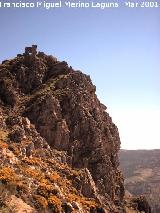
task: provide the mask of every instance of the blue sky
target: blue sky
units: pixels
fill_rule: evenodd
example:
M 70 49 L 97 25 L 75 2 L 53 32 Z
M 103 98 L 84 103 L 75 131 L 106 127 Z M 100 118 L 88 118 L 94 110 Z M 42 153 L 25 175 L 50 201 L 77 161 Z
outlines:
M 109 112 L 119 129 L 122 144 L 122 148 L 133 149 L 140 149 L 160 148 L 160 137 L 158 128 L 160 119 L 160 100 L 159 96 L 160 84 L 159 85 L 160 74 L 159 70 L 160 64 L 160 8 L 124 8 L 123 6 L 119 8 L 111 8 L 102 10 L 90 8 L 91 9 L 70 9 L 62 8 L 46 10 L 42 9 L 4 9 L 0 8 L 0 24 L 1 28 L 0 37 L 0 61 L 5 59 L 14 57 L 18 53 L 22 53 L 25 46 L 33 44 L 38 44 L 39 50 L 49 54 L 55 55 L 59 60 L 65 60 L 74 68 L 90 75 L 97 88 L 97 94 L 100 99 L 107 107 Z

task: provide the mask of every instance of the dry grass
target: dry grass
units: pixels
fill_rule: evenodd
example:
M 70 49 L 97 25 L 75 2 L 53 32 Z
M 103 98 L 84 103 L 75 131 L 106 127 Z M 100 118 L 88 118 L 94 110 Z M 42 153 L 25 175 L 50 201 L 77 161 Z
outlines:
M 38 165 L 39 166 L 43 164 L 43 161 L 39 158 L 35 157 L 31 158 L 27 158 L 27 157 L 22 160 L 22 161 L 30 165 Z
M 14 181 L 18 179 L 19 179 L 15 172 L 12 168 L 8 167 L 2 167 L 4 168 L 0 169 L 0 180 L 3 181 L 7 182 Z
M 0 139 L 0 149 L 8 148 L 8 144 L 4 142 L 4 141 Z
M 52 182 L 55 182 L 59 180 L 60 179 L 60 175 L 56 172 L 55 171 L 50 174 L 45 176 Z
M 34 195 L 33 197 L 36 202 L 36 206 L 40 209 L 44 209 L 48 208 L 48 203 L 47 199 L 40 195 Z
M 61 212 L 61 204 L 62 204 L 60 199 L 56 196 L 52 195 L 54 196 L 49 197 L 48 199 L 48 203 L 53 210 L 54 208 L 54 212 Z
M 52 185 L 50 184 L 40 183 L 39 188 L 38 186 L 37 192 L 38 194 L 47 198 L 51 195 L 56 195 L 58 192 L 56 188 Z
M 0 129 L 0 140 L 6 141 L 8 137 L 8 131 Z

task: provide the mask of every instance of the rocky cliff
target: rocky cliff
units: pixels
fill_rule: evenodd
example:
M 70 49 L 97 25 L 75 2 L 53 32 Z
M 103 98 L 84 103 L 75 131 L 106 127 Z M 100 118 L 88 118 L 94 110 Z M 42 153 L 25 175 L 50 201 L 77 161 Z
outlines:
M 1 195 L 0 204 L 2 209 L 8 208 L 12 212 L 21 212 L 25 211 L 30 212 L 96 212 L 129 212 L 131 207 L 133 212 L 138 212 L 138 209 L 149 213 L 148 206 L 139 205 L 137 201 L 132 202 L 124 200 L 124 191 L 123 178 L 121 173 L 118 169 L 119 164 L 117 155 L 120 147 L 120 141 L 117 127 L 113 123 L 111 118 L 106 111 L 106 107 L 98 100 L 95 92 L 96 88 L 92 83 L 90 77 L 79 71 L 75 71 L 65 62 L 61 62 L 52 56 L 48 56 L 41 52 L 36 53 L 35 45 L 31 48 L 26 48 L 25 54 L 18 54 L 15 59 L 3 61 L 0 67 L 0 111 L 1 115 L 0 120 L 0 159 L 1 163 L 0 170 L 0 183 Z M 140 199 L 144 205 L 143 199 Z

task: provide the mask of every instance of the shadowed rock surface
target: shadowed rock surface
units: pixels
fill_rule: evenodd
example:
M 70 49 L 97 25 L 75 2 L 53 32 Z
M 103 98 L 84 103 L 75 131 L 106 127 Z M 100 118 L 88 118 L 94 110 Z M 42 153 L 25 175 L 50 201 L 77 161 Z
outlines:
M 142 198 L 134 202 L 138 204 L 132 206 L 131 200 L 125 201 L 124 194 L 123 176 L 119 170 L 118 152 L 120 147 L 120 141 L 117 127 L 113 123 L 111 118 L 106 111 L 106 107 L 99 101 L 95 93 L 96 88 L 92 83 L 90 77 L 79 71 L 75 71 L 65 62 L 59 62 L 54 56 L 48 56 L 41 52 L 37 53 L 35 44 L 33 47 L 26 49 L 27 54 L 18 54 L 16 58 L 12 60 L 6 60 L 0 66 L 0 110 L 1 114 L 0 121 L 0 143 L 1 157 L 0 178 L 3 197 L 1 197 L 2 208 L 13 208 L 7 203 L 10 198 L 15 204 L 17 199 L 21 199 L 22 204 L 24 201 L 28 212 L 84 212 L 108 212 L 113 213 L 120 212 L 131 212 L 139 212 L 139 210 L 147 212 L 149 207 L 143 204 L 144 202 Z

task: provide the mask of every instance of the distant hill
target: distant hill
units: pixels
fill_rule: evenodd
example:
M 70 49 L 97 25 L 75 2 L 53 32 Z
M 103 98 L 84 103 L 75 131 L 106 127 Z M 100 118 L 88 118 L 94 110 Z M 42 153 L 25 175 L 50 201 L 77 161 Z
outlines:
M 133 195 L 145 195 L 148 201 L 151 206 L 152 210 L 153 213 L 160 213 L 160 150 L 158 149 L 156 150 L 121 150 L 120 153 L 120 166 L 122 170 L 125 177 L 125 186 L 127 191 Z

